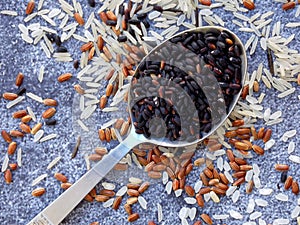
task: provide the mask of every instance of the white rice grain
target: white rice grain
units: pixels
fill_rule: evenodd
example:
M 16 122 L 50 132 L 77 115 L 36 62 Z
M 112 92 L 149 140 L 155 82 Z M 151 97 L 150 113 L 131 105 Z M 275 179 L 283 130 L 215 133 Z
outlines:
M 143 196 L 138 196 L 138 201 L 141 207 L 146 210 L 147 208 L 147 202 Z
M 160 223 L 163 219 L 163 215 L 162 206 L 158 203 L 157 202 L 158 216 L 158 222 Z
M 251 220 L 255 220 L 262 216 L 262 213 L 260 212 L 256 212 L 258 211 L 254 212 L 251 214 L 250 213 L 249 219 Z
M 293 219 L 298 217 L 300 213 L 300 207 L 298 206 L 297 206 L 292 210 L 291 214 L 291 218 Z
M 294 93 L 296 90 L 296 88 L 292 88 L 288 90 L 279 94 L 278 97 L 279 98 L 283 98 Z
M 281 193 L 280 193 L 276 195 L 275 194 L 275 198 L 280 201 L 284 201 L 284 202 L 288 201 L 288 195 Z
M 212 216 L 214 218 L 212 219 L 219 220 L 225 220 L 229 218 L 229 215 L 225 214 L 220 214 L 218 215 L 216 214 Z
M 39 142 L 41 143 L 55 138 L 59 135 L 56 134 L 50 134 L 40 139 Z
M 232 198 L 233 203 L 236 203 L 239 199 L 240 195 L 240 191 L 238 190 L 237 190 L 233 193 Z
M 124 186 L 118 190 L 116 194 L 116 196 L 124 196 L 126 193 L 128 189 L 127 186 Z
M 42 137 L 44 135 L 44 131 L 43 130 L 39 130 L 34 136 L 33 142 L 38 142 Z
M 42 83 L 44 75 L 44 69 L 45 69 L 43 65 L 40 67 L 38 79 L 40 83 Z
M 292 154 L 290 153 L 294 152 L 296 145 L 295 147 L 295 142 L 291 141 L 290 143 L 289 141 L 288 150 L 288 154 Z
M 290 155 L 289 158 L 289 160 L 295 163 L 300 164 L 300 157 L 295 155 Z
M 48 175 L 47 174 L 43 174 L 39 176 L 33 180 L 31 186 L 34 186 L 41 182 L 42 180 L 48 177 Z
M 196 204 L 196 202 L 197 202 L 195 198 L 190 197 L 186 197 L 185 199 L 184 197 L 184 201 L 188 204 L 192 204 L 190 205 Z
M 234 210 L 230 210 L 229 213 L 231 217 L 235 219 L 242 220 L 243 218 L 243 216 L 238 212 Z
M 109 199 L 108 201 L 104 202 L 102 206 L 105 208 L 111 207 L 115 199 L 113 198 Z
M 17 151 L 17 163 L 18 167 L 21 167 L 22 165 L 22 150 L 20 147 Z
M 2 173 L 5 172 L 8 167 L 9 161 L 9 159 L 8 154 L 5 154 L 2 165 L 1 170 Z
M 172 190 L 172 181 L 169 181 L 166 185 L 165 189 L 168 195 L 170 195 Z
M 11 10 L 2 10 L 1 9 L 0 14 L 12 16 L 16 16 L 19 14 L 15 11 Z
M 62 157 L 60 156 L 59 156 L 55 158 L 48 164 L 47 169 L 51 169 L 60 161 Z
M 257 205 L 261 207 L 265 207 L 268 206 L 268 202 L 266 200 L 260 199 L 255 199 L 256 206 Z
M 259 194 L 265 196 L 271 195 L 273 193 L 273 189 L 269 188 L 264 188 L 259 190 Z
M 23 96 L 19 96 L 18 98 L 14 100 L 9 102 L 6 106 L 7 109 L 9 109 L 21 102 L 26 98 Z

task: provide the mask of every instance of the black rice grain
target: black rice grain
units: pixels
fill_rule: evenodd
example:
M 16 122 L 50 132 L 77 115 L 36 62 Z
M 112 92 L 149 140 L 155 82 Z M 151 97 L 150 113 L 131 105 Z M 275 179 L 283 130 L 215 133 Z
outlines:
M 184 33 L 173 38 L 148 56 L 144 61 L 140 63 L 132 80 L 132 87 L 130 91 L 132 121 L 135 127 L 136 133 L 142 134 L 147 137 L 163 138 L 164 137 L 172 141 L 194 141 L 208 134 L 214 127 L 218 125 L 227 114 L 230 108 L 235 95 L 239 93 L 242 87 L 242 73 L 241 46 L 236 45 L 231 34 L 226 31 L 210 30 L 209 32 L 203 33 Z

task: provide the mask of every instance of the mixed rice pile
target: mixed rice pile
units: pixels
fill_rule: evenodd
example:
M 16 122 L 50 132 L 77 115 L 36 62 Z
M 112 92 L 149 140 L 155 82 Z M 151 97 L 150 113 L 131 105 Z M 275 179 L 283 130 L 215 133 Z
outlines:
M 88 212 L 83 210 L 89 203 L 98 213 L 96 218 L 73 219 L 77 215 L 72 214 L 63 224 L 112 224 L 133 222 L 137 224 L 260 224 L 300 224 L 300 200 L 296 200 L 299 192 L 297 167 L 300 162 L 300 156 L 297 152 L 297 124 L 290 124 L 283 111 L 268 103 L 269 96 L 277 96 L 279 102 L 296 95 L 299 100 L 300 70 L 300 56 L 297 43 L 299 28 L 300 2 L 276 0 L 271 3 L 275 8 L 273 12 L 262 8 L 260 1 L 242 0 L 125 0 L 93 1 L 60 0 L 56 2 L 40 0 L 28 0 L 22 11 L 0 8 L 0 17 L 14 21 L 20 34 L 18 38 L 24 40 L 27 49 L 36 48 L 45 61 L 50 60 L 69 70 L 56 71 L 58 76 L 50 82 L 48 68 L 44 65 L 32 69 L 32 75 L 21 71 L 14 75 L 16 84 L 10 83 L 11 87 L 1 87 L 1 104 L 12 116 L 14 123 L 1 125 L 2 145 L 8 150 L 0 152 L 2 163 L 1 170 L 4 178 L 0 182 L 3 190 L 21 181 L 16 178 L 24 167 L 34 167 L 36 163 L 29 164 L 33 153 L 26 145 L 41 147 L 45 141 L 50 149 L 62 136 L 67 137 L 63 142 L 74 143 L 73 148 L 63 146 L 53 149 L 55 156 L 44 161 L 42 170 L 29 174 L 33 183 L 27 185 L 31 191 L 25 194 L 31 203 L 44 207 L 50 202 L 41 200 L 47 198 L 54 199 L 71 186 L 81 175 L 72 176 L 62 162 L 74 160 L 88 170 L 128 135 L 131 122 L 127 107 L 129 85 L 136 66 L 151 49 L 180 31 L 207 25 L 215 25 L 228 28 L 240 36 L 245 46 L 250 65 L 240 100 L 223 126 L 201 144 L 182 148 L 166 148 L 145 143 L 135 147 L 114 168 L 113 175 L 100 182 L 85 198 L 80 217 L 84 217 Z M 61 89 L 72 90 L 72 111 L 64 118 L 65 106 L 59 101 L 65 98 L 63 90 L 57 100 L 47 88 L 53 81 Z M 292 211 L 288 213 L 271 215 L 269 210 L 278 211 L 286 201 L 291 205 Z M 73 133 L 65 136 L 54 129 L 58 126 L 73 127 Z M 42 96 L 37 92 L 32 92 L 29 85 L 37 85 L 46 92 Z M 284 157 L 271 162 L 267 159 L 284 151 Z M 51 182 L 59 182 L 61 189 L 54 193 L 55 186 L 46 186 Z M 28 223 L 34 215 L 30 214 L 16 223 Z M 252 65 L 258 51 L 262 60 L 256 65 Z M 275 176 L 278 183 L 270 186 L 267 179 Z M 284 16 L 294 14 L 286 24 L 279 15 Z M 26 81 L 36 73 L 36 83 L 31 84 Z M 285 128 L 284 133 L 276 133 L 280 124 Z M 277 149 L 278 142 L 284 145 L 287 149 Z M 269 167 L 262 164 L 268 161 Z M 291 35 L 282 35 L 283 31 Z M 224 19 L 233 18 L 229 22 Z

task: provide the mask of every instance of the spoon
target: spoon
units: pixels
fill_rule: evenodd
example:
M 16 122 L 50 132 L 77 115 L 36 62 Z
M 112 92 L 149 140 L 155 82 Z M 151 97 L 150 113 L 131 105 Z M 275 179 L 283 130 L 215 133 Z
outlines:
M 29 225 L 38 224 L 46 224 L 55 225 L 60 223 L 79 203 L 108 173 L 132 148 L 142 143 L 147 143 L 167 147 L 187 147 L 201 142 L 222 125 L 234 108 L 239 99 L 247 70 L 247 58 L 243 44 L 237 36 L 227 29 L 215 26 L 207 26 L 184 31 L 165 41 L 151 51 L 141 62 L 137 68 L 131 82 L 128 102 L 129 106 L 131 119 L 133 124 L 127 137 L 115 148 L 75 183 L 28 223 Z M 240 64 L 235 68 L 239 68 L 240 74 L 233 74 L 235 82 L 231 83 L 222 82 L 218 76 L 228 80 L 226 76 L 215 67 L 214 72 L 215 76 L 211 76 L 213 67 L 207 64 L 223 63 L 226 67 L 228 63 Z M 197 51 L 210 52 L 210 56 L 200 57 L 196 54 L 194 41 L 200 47 Z M 230 57 L 221 61 L 225 53 L 219 50 L 225 48 L 225 44 L 233 47 L 227 53 Z M 150 119 L 146 111 L 158 107 L 156 118 Z M 201 48 L 202 41 L 197 42 L 196 37 L 204 37 L 209 49 Z M 209 106 L 196 105 L 192 103 L 196 100 L 207 104 Z M 222 32 L 223 41 L 215 39 Z M 171 76 L 160 71 L 169 69 Z M 193 76 L 194 72 L 203 75 L 199 78 Z M 213 61 L 212 54 L 219 61 Z M 224 99 L 219 97 L 224 93 Z M 182 74 L 180 80 L 178 74 Z M 166 108 L 160 108 L 164 104 Z M 238 54 L 238 58 L 233 55 Z M 210 117 L 207 112 L 211 113 Z M 214 47 L 211 43 L 215 43 Z M 194 81 L 189 77 L 193 77 Z

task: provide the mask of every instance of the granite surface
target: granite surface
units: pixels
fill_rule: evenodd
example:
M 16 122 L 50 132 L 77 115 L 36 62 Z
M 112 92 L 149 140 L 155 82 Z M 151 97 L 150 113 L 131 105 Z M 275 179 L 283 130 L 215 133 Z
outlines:
M 82 133 L 83 141 L 79 153 L 76 158 L 71 160 L 70 156 L 77 137 L 80 132 L 74 120 L 74 108 L 79 100 L 74 96 L 73 85 L 77 82 L 75 78 L 68 82 L 61 84 L 56 80 L 59 75 L 65 72 L 78 73 L 73 67 L 72 63 L 58 63 L 46 57 L 39 46 L 29 45 L 22 40 L 17 25 L 24 22 L 26 1 L 15 0 L 17 1 L 0 1 L 0 10 L 9 9 L 17 10 L 18 14 L 17 18 L 0 14 L 0 32 L 1 36 L 0 61 L 0 93 L 7 92 L 16 92 L 14 80 L 19 71 L 25 75 L 24 86 L 27 90 L 44 98 L 54 98 L 60 103 L 55 117 L 58 121 L 57 126 L 48 126 L 44 128 L 46 134 L 54 133 L 59 134 L 58 138 L 41 144 L 33 143 L 33 137 L 29 135 L 17 140 L 18 146 L 23 149 L 23 166 L 17 170 L 13 172 L 13 183 L 9 185 L 5 184 L 2 173 L 0 181 L 0 224 L 26 224 L 39 212 L 61 194 L 60 184 L 52 176 L 57 170 L 69 176 L 69 182 L 74 182 L 82 176 L 86 170 L 83 156 L 92 151 L 95 146 L 102 145 L 98 140 L 96 135 L 87 137 Z M 289 195 L 289 201 L 280 203 L 274 196 L 260 196 L 257 189 L 250 195 L 245 195 L 245 185 L 240 186 L 241 194 L 240 200 L 233 204 L 231 198 L 223 197 L 219 205 L 208 201 L 204 209 L 197 208 L 197 218 L 203 213 L 212 214 L 226 214 L 231 208 L 245 215 L 243 221 L 249 221 L 249 216 L 245 211 L 250 198 L 265 198 L 269 203 L 268 207 L 260 207 L 256 206 L 255 210 L 262 212 L 262 217 L 267 223 L 271 223 L 278 218 L 289 218 L 291 224 L 297 224 L 295 219 L 290 219 L 290 214 L 297 204 L 298 197 L 283 189 L 283 184 L 279 182 L 281 174 L 273 170 L 274 163 L 287 163 L 291 165 L 289 174 L 299 179 L 299 165 L 289 162 L 287 150 L 288 143 L 279 140 L 286 130 L 295 129 L 299 132 L 299 99 L 300 89 L 295 84 L 296 92 L 292 95 L 282 99 L 277 98 L 278 92 L 273 89 L 262 89 L 267 94 L 262 104 L 265 108 L 270 107 L 273 111 L 282 110 L 284 121 L 280 124 L 273 126 L 273 138 L 277 141 L 274 147 L 262 157 L 255 157 L 248 162 L 259 164 L 261 171 L 260 177 L 263 187 L 272 188 L 275 194 L 284 193 Z M 133 224 L 146 224 L 150 220 L 157 221 L 157 203 L 161 204 L 163 208 L 164 219 L 160 224 L 172 225 L 181 223 L 177 215 L 181 207 L 187 206 L 182 197 L 176 199 L 174 194 L 167 195 L 161 182 L 151 180 L 152 185 L 147 192 L 143 195 L 148 202 L 148 209 L 144 210 L 137 206 L 132 207 L 134 211 L 139 213 L 141 218 Z M 96 220 L 105 225 L 118 224 L 128 224 L 126 214 L 122 206 L 118 211 L 103 208 L 101 203 L 97 202 L 89 203 L 84 201 L 61 223 L 65 225 L 74 224 L 88 224 Z M 281 8 L 281 4 L 274 1 L 255 1 L 257 7 L 254 11 L 246 14 L 250 16 L 258 12 L 263 13 L 270 10 L 274 12 L 272 25 L 281 20 L 282 36 L 287 37 L 292 33 L 296 34 L 295 39 L 290 45 L 295 49 L 300 50 L 299 28 L 285 28 L 283 25 L 290 21 L 299 23 L 299 18 L 294 17 L 296 8 L 284 13 Z M 40 114 L 47 108 L 27 97 L 25 101 L 11 109 L 6 109 L 7 101 L 0 97 L 1 130 L 9 130 L 18 128 L 18 122 L 10 116 L 15 111 L 30 106 L 38 116 L 38 121 L 42 121 Z M 115 182 L 118 189 L 127 182 L 128 177 L 133 176 L 147 179 L 143 171 L 135 168 L 125 173 L 110 173 L 107 180 Z M 226 27 L 237 33 L 245 44 L 251 34 L 239 31 L 236 25 L 232 23 L 233 15 L 221 9 L 215 10 L 226 23 Z M 47 189 L 46 194 L 38 199 L 31 196 L 31 183 L 35 177 L 47 172 L 48 177 L 38 185 Z M 248 57 L 250 75 L 262 61 L 267 68 L 267 54 L 258 46 L 256 53 Z M 74 59 L 78 59 L 80 55 L 79 47 L 81 43 L 73 39 L 64 43 Z M 51 170 L 46 170 L 48 163 L 58 155 L 62 156 L 62 160 Z M 231 218 L 223 221 L 217 221 L 213 224 L 222 224 L 239 225 L 243 222 Z M 1 165 L 8 145 L 1 138 L 0 145 L 0 157 Z M 200 169 L 195 169 L 187 180 L 188 184 L 192 184 L 197 180 Z M 107 116 L 98 111 L 100 119 L 91 130 L 96 130 L 100 124 L 108 120 Z M 45 68 L 45 78 L 41 84 L 37 79 L 39 71 L 42 64 Z M 87 1 L 81 1 L 86 19 L 93 9 L 87 6 Z M 58 2 L 45 0 L 44 9 L 58 7 Z M 298 135 L 291 139 L 296 143 L 295 155 L 299 155 L 300 140 Z M 10 162 L 16 162 L 16 155 L 10 158 Z M 204 155 L 204 151 L 197 151 L 198 156 Z M 102 4 L 97 0 L 96 9 Z M 112 143 L 108 148 L 113 147 L 117 143 Z M 39 22 L 37 18 L 32 22 Z

